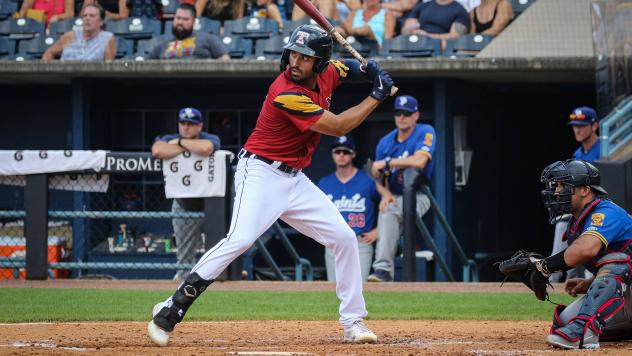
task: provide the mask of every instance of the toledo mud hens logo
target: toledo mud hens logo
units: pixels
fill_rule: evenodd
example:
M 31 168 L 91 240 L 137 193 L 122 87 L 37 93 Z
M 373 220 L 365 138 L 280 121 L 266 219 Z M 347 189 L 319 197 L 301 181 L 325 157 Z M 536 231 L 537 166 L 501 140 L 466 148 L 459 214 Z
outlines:
M 591 225 L 596 226 L 603 226 L 603 223 L 605 218 L 605 214 L 600 213 L 596 213 L 591 215 Z
M 302 31 L 298 31 L 296 35 L 295 43 L 303 45 L 305 45 L 305 42 L 309 39 L 310 35 L 307 33 Z

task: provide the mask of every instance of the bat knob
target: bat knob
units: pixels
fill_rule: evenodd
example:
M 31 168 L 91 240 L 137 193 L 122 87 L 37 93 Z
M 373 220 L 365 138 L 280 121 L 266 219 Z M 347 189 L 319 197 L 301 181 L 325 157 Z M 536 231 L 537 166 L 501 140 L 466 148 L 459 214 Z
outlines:
M 394 86 L 392 86 L 390 92 L 390 96 L 394 96 L 396 95 L 398 91 L 398 87 Z

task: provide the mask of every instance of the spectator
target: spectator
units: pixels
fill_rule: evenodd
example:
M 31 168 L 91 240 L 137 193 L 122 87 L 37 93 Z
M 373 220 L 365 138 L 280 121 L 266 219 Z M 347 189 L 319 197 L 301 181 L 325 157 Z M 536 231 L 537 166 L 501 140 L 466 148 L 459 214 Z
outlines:
M 456 0 L 468 13 L 472 11 L 475 8 L 480 5 L 482 0 Z
M 514 15 L 512 6 L 508 0 L 483 0 L 480 5 L 473 9 L 470 14 L 471 21 L 470 30 L 473 33 L 483 34 L 496 36 L 506 28 L 513 18 Z
M 162 36 L 149 53 L 149 59 L 203 59 L 212 58 L 225 60 L 230 58 L 226 52 L 223 45 L 217 36 L 206 32 L 193 32 L 196 17 L 195 14 L 195 9 L 191 4 L 181 3 L 175 13 L 172 25 L 172 34 Z
M 345 22 L 350 12 L 354 10 L 362 8 L 361 0 L 336 0 L 336 11 L 334 19 L 341 23 Z
M 336 3 L 335 5 L 336 0 L 310 0 L 316 7 L 322 15 L 328 19 L 332 19 L 336 18 Z M 299 7 L 295 4 L 292 11 L 292 19 L 293 21 L 301 19 L 306 16 L 305 12 Z
M 212 19 L 221 21 L 222 25 L 227 20 L 235 20 L 243 17 L 245 5 L 244 0 L 197 0 L 195 3 L 196 12 L 197 16 L 204 16 Z
M 209 157 L 216 150 L 220 149 L 220 142 L 218 137 L 203 131 L 202 115 L 199 110 L 192 108 L 184 108 L 179 111 L 178 120 L 178 134 L 169 134 L 161 137 L 157 137 L 152 147 L 152 156 L 159 159 L 171 159 L 186 151 Z M 203 219 L 195 219 L 174 218 L 172 222 L 177 248 L 177 262 L 183 264 L 195 264 L 197 249 L 204 247 L 201 235 Z M 176 213 L 187 212 L 200 212 L 204 210 L 204 202 L 202 198 L 183 198 L 174 200 L 172 204 L 172 212 Z M 175 274 L 174 279 L 186 279 L 188 268 L 180 270 Z
M 279 31 L 283 30 L 283 20 L 280 12 L 278 7 L 273 0 L 257 0 L 253 3 L 249 5 L 249 16 L 255 17 L 268 18 L 272 20 L 277 22 L 279 26 Z
M 116 41 L 112 33 L 107 31 L 102 30 L 104 23 L 105 10 L 97 4 L 86 4 L 81 12 L 81 16 L 83 23 L 83 29 L 71 31 L 65 33 L 43 54 L 42 59 L 46 61 L 56 59 L 61 53 L 61 60 L 68 61 L 88 61 L 113 60 L 116 55 Z
M 350 13 L 342 27 L 338 27 L 339 31 L 344 37 L 348 36 L 361 37 L 377 41 L 378 45 L 381 47 L 385 39 L 392 39 L 395 29 L 395 18 L 391 12 L 380 7 L 380 0 L 364 0 L 361 9 L 354 10 Z
M 75 13 L 74 6 L 74 0 L 25 0 L 16 16 L 19 17 L 27 17 L 41 22 L 45 22 L 47 27 L 52 22 L 60 21 L 74 17 Z
M 435 147 L 435 132 L 432 126 L 425 124 L 416 124 L 419 117 L 417 100 L 410 96 L 400 96 L 395 99 L 395 123 L 397 128 L 382 138 L 377 145 L 376 154 L 376 159 L 372 167 L 372 174 L 377 178 L 382 173 L 388 177 L 385 186 L 378 184 L 377 188 L 382 196 L 379 208 L 378 225 L 378 235 L 373 266 L 374 272 L 369 276 L 368 281 L 381 282 L 392 281 L 394 274 L 394 258 L 403 228 L 403 173 L 405 169 L 410 168 L 422 170 L 422 178 L 429 181 L 433 171 L 433 165 L 432 157 Z M 416 212 L 420 216 L 426 213 L 430 207 L 429 197 L 419 191 L 416 195 Z
M 143 17 L 160 20 L 162 9 L 162 4 L 160 0 L 97 0 L 96 2 L 106 10 L 106 18 L 113 20 L 121 20 L 130 17 Z M 94 3 L 96 0 L 87 0 L 83 3 Z
M 409 15 L 411 11 L 417 3 L 417 0 L 385 0 L 381 3 L 382 8 L 386 9 L 392 12 L 395 17 L 396 21 L 395 33 L 401 33 L 404 23 L 406 19 Z
M 377 237 L 377 230 L 374 226 L 376 207 L 375 202 L 379 197 L 374 180 L 363 171 L 353 166 L 353 160 L 356 156 L 354 143 L 350 136 L 340 136 L 332 146 L 332 158 L 336 167 L 336 171 L 320 180 L 318 186 L 333 202 L 349 225 L 354 231 L 358 239 L 358 245 L 360 257 L 361 270 L 363 281 L 367 280 L 370 271 L 373 254 L 373 243 Z M 325 261 L 328 281 L 335 281 L 335 266 L 333 249 L 325 247 Z
M 597 115 L 594 109 L 587 107 L 578 107 L 569 116 L 569 120 L 568 125 L 572 125 L 576 141 L 580 143 L 580 147 L 573 153 L 573 159 L 592 162 L 600 157 L 600 150 L 599 139 L 597 133 L 599 126 Z M 552 253 L 555 254 L 563 250 L 568 247 L 567 240 L 565 236 L 568 227 L 568 223 L 572 216 L 571 214 L 564 214 L 559 216 L 555 222 L 555 230 Z M 586 278 L 586 269 L 580 265 L 566 272 L 567 279 L 574 278 Z M 561 282 L 564 278 L 563 272 L 558 272 L 551 275 L 551 282 Z
M 417 34 L 424 35 L 443 40 L 456 38 L 464 34 L 468 33 L 470 22 L 469 16 L 465 9 L 458 3 L 453 0 L 433 0 L 428 2 L 419 3 L 414 7 L 405 23 L 402 32 L 406 34 Z

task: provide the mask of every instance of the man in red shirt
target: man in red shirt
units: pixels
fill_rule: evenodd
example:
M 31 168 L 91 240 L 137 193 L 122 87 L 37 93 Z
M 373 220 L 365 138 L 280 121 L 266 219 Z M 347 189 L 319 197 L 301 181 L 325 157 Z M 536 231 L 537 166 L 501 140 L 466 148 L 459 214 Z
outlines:
M 378 337 L 365 326 L 363 320 L 367 313 L 362 292 L 362 278 L 356 236 L 329 198 L 301 172 L 302 168 L 308 167 L 321 134 L 342 136 L 361 124 L 368 116 L 390 93 L 393 82 L 389 74 L 381 69 L 376 62 L 370 61 L 363 69 L 356 60 L 341 61 L 331 60 L 332 39 L 323 29 L 310 25 L 303 25 L 294 30 L 282 56 L 281 67 L 282 72 L 270 86 L 255 128 L 239 155 L 239 161 L 235 175 L 235 196 L 231 226 L 226 237 L 204 254 L 173 296 L 155 306 L 152 320 L 148 325 L 148 333 L 153 342 L 162 346 L 166 345 L 176 324 L 180 322 L 193 302 L 233 260 L 244 252 L 279 218 L 303 234 L 332 249 L 335 256 L 336 292 L 340 302 L 340 322 L 344 329 L 344 340 L 348 342 L 376 342 Z M 373 81 L 373 90 L 362 102 L 337 115 L 328 111 L 332 93 L 344 80 Z

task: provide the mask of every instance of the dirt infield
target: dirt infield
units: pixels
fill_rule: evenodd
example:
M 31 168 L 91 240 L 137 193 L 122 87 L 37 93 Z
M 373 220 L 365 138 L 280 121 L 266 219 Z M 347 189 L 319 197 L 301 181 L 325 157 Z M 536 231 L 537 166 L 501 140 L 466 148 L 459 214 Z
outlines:
M 576 352 L 561 351 L 550 348 L 543 341 L 548 328 L 548 322 L 536 321 L 519 322 L 497 321 L 398 321 L 372 320 L 367 323 L 379 336 L 379 343 L 374 345 L 351 345 L 342 343 L 342 329 L 336 321 L 263 321 L 183 322 L 175 331 L 169 346 L 165 348 L 155 347 L 147 338 L 145 322 L 20 323 L 16 324 L 0 324 L 0 355 L 17 354 L 41 355 L 94 354 L 139 355 L 390 355 L 533 355 L 576 354 Z M 63 281 L 28 282 L 16 281 L 0 283 L 0 287 L 53 288 L 92 288 L 173 289 L 177 283 L 170 281 Z M 405 283 L 368 284 L 364 290 L 491 292 L 526 291 L 520 284 L 509 284 L 500 289 L 497 284 Z M 219 290 L 327 290 L 334 287 L 331 283 L 228 282 L 215 284 L 213 288 Z M 590 355 L 632 355 L 632 343 L 603 343 L 600 351 L 590 351 Z

